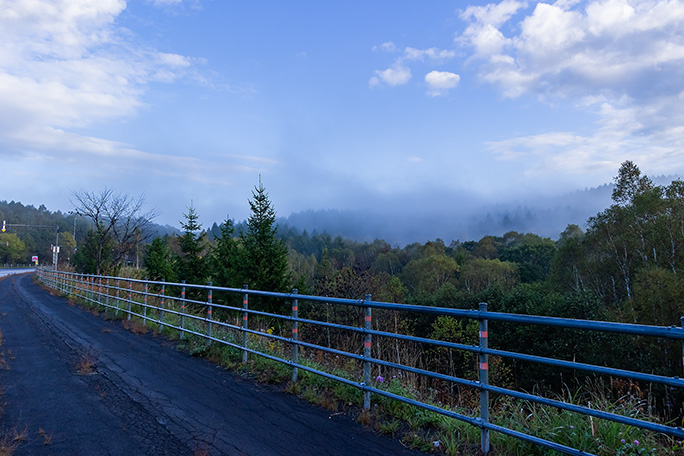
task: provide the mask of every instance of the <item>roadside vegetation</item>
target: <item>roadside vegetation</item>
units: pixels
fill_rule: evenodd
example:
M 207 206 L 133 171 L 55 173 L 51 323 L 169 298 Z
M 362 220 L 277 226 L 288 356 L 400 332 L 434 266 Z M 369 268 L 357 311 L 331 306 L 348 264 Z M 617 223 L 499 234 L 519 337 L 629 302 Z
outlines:
M 228 287 L 287 292 L 295 288 L 302 294 L 360 299 L 370 293 L 375 301 L 470 309 L 486 301 L 490 311 L 670 326 L 681 324 L 684 308 L 684 182 L 677 180 L 666 186 L 656 186 L 633 162 L 624 162 L 615 179 L 612 205 L 587 221 L 585 229 L 571 224 L 555 241 L 530 233 L 511 232 L 474 241 L 453 241 L 448 244 L 441 239 L 395 247 L 379 239 L 365 244 L 321 233 L 308 233 L 276 225 L 275 211 L 261 181 L 252 193 L 250 219 L 238 226 L 231 218 L 204 230 L 195 207 L 188 206 L 180 234 L 157 237 L 143 245 L 122 246 L 115 237 L 87 234 L 72 267 L 77 271 Z M 673 425 L 684 425 L 684 391 L 592 376 L 510 360 L 492 359 L 492 383 Z M 671 377 L 682 373 L 681 344 L 636 337 L 598 336 L 579 331 L 490 322 L 490 347 L 518 352 L 652 373 Z M 682 454 L 682 443 L 616 424 L 504 397 L 492 397 L 493 414 L 506 421 L 497 423 L 602 455 Z M 370 413 L 357 412 L 359 421 L 401 439 L 407 446 L 447 454 L 477 454 L 480 430 L 467 424 L 377 397 Z M 479 405 L 476 392 L 444 382 L 377 367 L 372 371 L 376 386 L 476 417 Z M 374 357 L 392 359 L 466 379 L 475 379 L 477 361 L 472 354 L 445 349 L 429 349 L 379 338 L 372 347 Z M 384 311 L 373 315 L 374 329 L 468 344 L 476 343 L 477 329 L 471 321 Z M 239 350 L 188 338 L 183 341 L 185 348 L 269 382 L 286 382 L 291 373 L 288 367 L 253 355 L 244 367 Z M 286 389 L 338 414 L 359 408 L 360 394 L 354 387 L 341 386 L 302 371 L 299 381 Z M 313 329 L 301 331 L 308 343 L 354 351 L 362 345 L 358 337 L 332 329 Z M 299 316 L 342 324 L 355 324 L 363 317 L 355 310 L 302 304 Z M 358 381 L 358 364 L 303 349 L 300 360 Z M 499 454 L 548 454 L 545 450 L 492 432 L 492 444 Z M 281 302 L 256 298 L 249 308 L 272 313 L 286 313 Z M 263 318 L 255 322 L 262 332 L 287 336 L 279 322 Z M 269 338 L 254 342 L 275 353 L 290 349 Z M 215 294 L 215 304 L 236 305 L 238 298 Z M 189 291 L 187 298 L 205 302 L 204 292 Z M 206 306 L 195 304 L 186 311 L 206 314 Z M 169 306 L 181 291 L 167 290 Z M 102 252 L 97 262 L 86 252 Z M 173 330 L 161 329 L 171 337 L 180 337 Z M 218 312 L 216 318 L 238 318 Z M 139 259 L 143 268 L 131 268 Z M 237 335 L 225 333 L 226 341 Z

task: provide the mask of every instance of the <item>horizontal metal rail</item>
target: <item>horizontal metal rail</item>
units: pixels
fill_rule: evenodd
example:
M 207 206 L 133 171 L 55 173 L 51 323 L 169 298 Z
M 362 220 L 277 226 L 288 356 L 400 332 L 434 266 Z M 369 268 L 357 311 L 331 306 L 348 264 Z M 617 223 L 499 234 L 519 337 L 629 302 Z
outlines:
M 249 353 L 291 366 L 295 382 L 297 370 L 302 370 L 358 388 L 364 392 L 364 407 L 370 407 L 370 393 L 390 398 L 461 421 L 480 428 L 482 432 L 481 450 L 486 454 L 489 450 L 489 430 L 568 454 L 585 456 L 590 453 L 494 424 L 489 422 L 489 392 L 652 431 L 684 440 L 684 429 L 660 424 L 522 392 L 490 385 L 488 381 L 488 356 L 494 356 L 663 385 L 684 390 L 684 379 L 677 376 L 670 377 L 489 348 L 487 344 L 487 322 L 492 321 L 661 338 L 684 342 L 684 317 L 681 326 L 667 327 L 489 312 L 483 303 L 477 311 L 372 301 L 369 295 L 359 300 L 298 294 L 295 289 L 291 294 L 216 286 L 77 274 L 40 268 L 38 273 L 44 283 L 65 293 L 78 296 L 93 304 L 139 318 L 144 322 L 179 331 L 181 336 L 192 335 L 242 351 L 244 363 Z M 372 386 L 370 376 L 371 366 L 379 366 L 436 379 L 479 390 L 481 395 L 480 417 L 464 415 L 448 409 L 406 397 Z M 474 353 L 480 356 L 480 381 L 470 380 L 372 357 L 370 340 L 373 336 Z M 375 309 L 448 316 L 456 318 L 478 320 L 480 324 L 480 345 L 469 345 L 371 329 L 371 313 Z M 363 364 L 363 381 L 355 381 L 299 362 L 297 355 L 299 347 L 345 357 Z M 301 340 L 298 335 L 300 324 L 344 331 L 363 336 L 365 348 L 358 354 Z M 365 308 L 365 325 L 355 326 L 298 317 L 297 302 Z M 250 297 L 266 297 L 293 303 L 291 315 L 285 315 L 250 309 L 248 303 Z M 248 322 L 251 316 L 290 322 L 293 336 L 287 337 L 250 328 Z M 292 360 L 249 346 L 248 336 L 276 341 L 292 348 Z M 212 294 L 217 292 L 242 297 L 242 307 L 212 301 Z M 235 324 L 213 318 L 217 308 L 236 315 Z M 242 334 L 242 342 L 228 340 L 215 334 L 221 330 L 229 330 L 231 334 Z M 186 298 L 186 290 L 206 293 L 207 301 Z M 199 315 L 186 311 L 187 305 L 208 309 L 206 315 Z M 172 307 L 170 303 L 180 303 L 180 309 Z M 150 287 L 159 288 L 158 292 L 149 291 Z M 151 311 L 157 311 L 156 317 L 149 316 Z

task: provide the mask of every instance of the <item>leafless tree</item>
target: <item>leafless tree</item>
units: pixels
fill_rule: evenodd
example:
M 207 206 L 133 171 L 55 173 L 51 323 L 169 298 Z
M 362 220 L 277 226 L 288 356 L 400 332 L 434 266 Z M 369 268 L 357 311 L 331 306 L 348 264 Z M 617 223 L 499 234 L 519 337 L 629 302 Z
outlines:
M 95 263 L 97 275 L 101 275 L 105 250 L 113 240 L 115 247 L 112 257 L 112 265 L 120 265 L 128 253 L 132 251 L 150 235 L 148 228 L 154 218 L 158 216 L 158 212 L 155 208 L 144 212 L 143 208 L 145 201 L 144 195 L 134 198 L 127 194 L 116 192 L 112 189 L 106 187 L 99 192 L 90 192 L 82 190 L 72 192 L 72 198 L 71 202 L 75 209 L 75 213 L 91 219 L 94 225 L 97 243 Z

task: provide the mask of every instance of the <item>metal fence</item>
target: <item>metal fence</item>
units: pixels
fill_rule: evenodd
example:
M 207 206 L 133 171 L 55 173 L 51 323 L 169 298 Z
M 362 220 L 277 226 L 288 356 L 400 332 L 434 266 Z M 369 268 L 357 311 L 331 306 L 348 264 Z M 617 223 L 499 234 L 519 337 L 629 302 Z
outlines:
M 662 338 L 682 342 L 682 356 L 684 364 L 684 316 L 680 326 L 666 327 L 489 312 L 486 303 L 481 303 L 478 310 L 469 310 L 377 302 L 369 295 L 359 300 L 303 295 L 294 290 L 290 293 L 278 293 L 237 288 L 143 280 L 128 278 L 86 275 L 43 269 L 38 270 L 39 279 L 50 287 L 112 310 L 126 318 L 139 317 L 144 323 L 178 331 L 181 339 L 192 335 L 241 350 L 243 364 L 252 353 L 292 367 L 292 381 L 296 383 L 299 369 L 361 389 L 365 409 L 371 407 L 371 393 L 383 396 L 462 421 L 480 429 L 481 449 L 485 455 L 490 452 L 490 435 L 492 431 L 571 455 L 590 455 L 590 453 L 495 424 L 490 421 L 490 393 L 507 396 L 659 433 L 684 441 L 684 428 L 670 426 L 492 385 L 489 381 L 489 356 L 494 356 L 660 385 L 684 390 L 684 379 L 677 376 L 668 377 L 639 372 L 488 348 L 488 322 L 493 321 Z M 433 404 L 406 397 L 375 386 L 371 374 L 372 366 L 381 366 L 448 382 L 478 390 L 480 398 L 480 416 L 470 416 Z M 479 380 L 470 380 L 378 358 L 372 356 L 372 337 L 378 337 L 468 352 L 479 357 Z M 373 329 L 373 310 L 389 310 L 404 313 L 427 314 L 479 321 L 479 345 L 468 345 Z M 352 379 L 302 362 L 299 357 L 300 349 L 310 349 L 352 359 L 362 366 L 362 378 Z M 347 331 L 357 335 L 363 344 L 356 352 L 306 342 L 300 338 L 300 325 Z M 315 306 L 342 306 L 356 308 L 364 316 L 357 326 L 326 321 L 301 318 L 298 311 L 301 302 Z M 287 330 L 287 336 L 257 329 L 252 325 L 250 316 L 277 321 Z M 250 309 L 250 299 L 270 299 L 288 311 L 287 315 Z M 257 338 L 277 342 L 290 347 L 286 358 L 251 342 Z M 216 292 L 237 298 L 238 305 L 221 304 L 212 298 Z M 218 309 L 235 317 L 220 319 L 214 316 Z M 202 312 L 189 312 L 190 305 Z M 226 336 L 227 331 L 238 336 L 231 338 Z

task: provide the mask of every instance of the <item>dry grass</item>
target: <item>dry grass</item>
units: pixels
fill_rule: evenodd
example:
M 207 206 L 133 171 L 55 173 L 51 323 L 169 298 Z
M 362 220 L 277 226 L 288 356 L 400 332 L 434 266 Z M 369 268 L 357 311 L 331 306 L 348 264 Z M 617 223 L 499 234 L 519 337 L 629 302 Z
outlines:
M 89 359 L 84 358 L 78 363 L 77 367 L 77 371 L 79 375 L 89 375 L 93 374 L 94 370 L 94 363 Z
M 360 424 L 364 426 L 370 426 L 371 422 L 371 414 L 369 410 L 368 410 L 363 409 L 360 413 L 356 421 Z
M 122 320 L 122 324 L 125 329 L 130 331 L 135 334 L 146 334 L 148 330 L 147 326 L 137 321 L 133 320 Z
M 193 452 L 193 456 L 210 456 L 210 452 L 207 446 L 199 446 L 195 448 Z
M 91 353 L 87 352 L 81 357 L 79 362 L 77 363 L 76 368 L 78 375 L 91 375 L 95 373 L 95 365 L 94 358 Z
M 18 446 L 20 442 L 15 441 L 10 436 L 4 436 L 0 441 L 0 456 L 11 456 L 14 452 Z
M 41 428 L 40 427 L 38 432 L 39 434 L 43 439 L 43 445 L 47 446 L 48 444 L 49 446 L 52 441 L 52 433 L 49 434 Z

